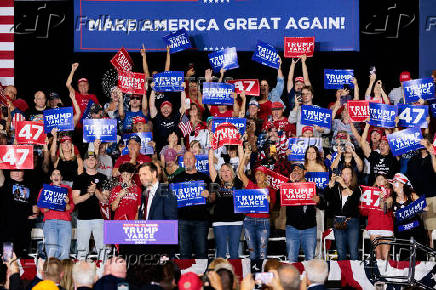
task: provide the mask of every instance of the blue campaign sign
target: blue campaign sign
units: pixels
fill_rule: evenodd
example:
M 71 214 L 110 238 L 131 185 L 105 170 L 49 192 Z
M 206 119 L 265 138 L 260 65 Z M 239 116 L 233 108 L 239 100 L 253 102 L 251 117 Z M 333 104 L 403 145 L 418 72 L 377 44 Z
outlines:
M 271 45 L 267 43 L 259 41 L 258 40 L 255 51 L 252 57 L 252 60 L 264 65 L 271 67 L 275 69 L 278 69 L 280 65 L 279 63 L 279 59 L 280 59 L 276 49 Z
M 323 189 L 328 185 L 329 181 L 329 172 L 307 172 L 305 175 L 305 179 L 309 182 L 314 182 L 318 188 Z
M 340 89 L 344 87 L 344 85 L 348 85 L 350 87 L 354 87 L 352 80 L 354 76 L 354 71 L 351 69 L 324 69 L 324 88 L 327 89 Z
M 278 48 L 284 47 L 284 36 L 314 36 L 320 51 L 359 51 L 359 0 L 311 0 L 295 2 L 291 1 L 252 0 L 248 1 L 175 1 L 171 0 L 153 1 L 139 1 L 117 0 L 110 1 L 90 0 L 74 0 L 74 52 L 99 52 L 118 51 L 122 46 L 130 51 L 139 50 L 143 42 L 150 51 L 165 50 L 165 44 L 161 39 L 170 32 L 185 28 L 197 49 L 203 51 L 212 51 L 234 46 L 243 51 L 251 51 L 259 39 Z
M 225 117 L 224 117 L 213 117 L 212 122 L 212 133 L 215 133 L 215 130 L 220 124 L 225 123 L 229 123 L 233 124 L 236 128 L 238 128 L 241 135 L 242 136 L 244 135 L 246 128 L 246 118 Z
M 314 137 L 310 138 L 298 137 L 300 138 L 291 138 L 289 139 L 288 148 L 291 152 L 291 153 L 288 157 L 288 161 L 296 161 L 301 162 L 305 161 L 305 155 L 307 148 L 311 145 L 317 146 L 317 147 L 321 153 L 323 151 L 322 144 L 322 138 L 318 137 L 312 138 Z
M 234 69 L 239 67 L 238 62 L 237 52 L 235 47 L 231 47 L 233 48 L 227 48 L 211 53 L 208 55 L 210 64 L 214 72 L 220 72 L 221 69 L 229 70 Z
M 66 197 L 68 193 L 68 189 L 64 187 L 53 185 L 44 184 L 41 193 L 37 202 L 37 206 L 40 208 L 45 208 L 58 211 L 65 211 L 66 205 L 65 197 Z
M 422 136 L 421 129 L 417 128 L 409 128 L 387 135 L 387 139 L 393 155 L 398 156 L 408 152 L 423 148 L 425 147 L 420 144 L 420 142 L 423 138 Z
M 400 209 L 395 212 L 395 216 L 396 220 L 400 222 L 414 217 L 416 215 L 422 212 L 427 205 L 425 195 L 422 195 L 416 200 L 403 208 Z
M 424 105 L 412 105 L 398 104 L 398 113 L 399 121 L 398 125 L 401 127 L 408 127 L 427 128 L 428 124 L 426 119 L 428 116 L 428 106 Z
M 326 128 L 330 129 L 331 125 L 332 111 L 328 109 L 323 108 L 316 106 L 307 105 L 303 105 L 301 108 L 301 124 L 310 126 L 317 125 L 317 126 Z
M 122 137 L 123 142 L 126 146 L 123 150 L 121 154 L 124 155 L 130 154 L 127 146 L 130 136 L 135 135 L 139 136 L 141 140 L 141 144 L 140 153 L 144 155 L 150 155 L 154 154 L 154 151 L 152 146 L 148 146 L 147 144 L 151 141 L 153 141 L 152 132 L 143 132 L 139 133 L 124 134 Z
M 234 85 L 229 83 L 208 82 L 204 82 L 203 87 L 202 100 L 203 104 L 212 105 L 233 105 L 234 101 L 233 95 L 234 91 Z
M 436 100 L 429 100 L 428 102 L 430 111 L 432 116 L 435 117 L 436 117 Z
M 192 47 L 190 40 L 185 28 L 183 28 L 175 32 L 173 32 L 163 37 L 163 39 L 166 45 L 170 47 L 170 54 L 176 53 Z
M 415 228 L 419 226 L 419 222 L 418 220 L 414 220 L 413 222 L 407 224 L 401 225 L 398 226 L 398 231 L 400 232 L 408 230 Z
M 154 87 L 154 91 L 159 92 L 180 92 L 184 90 L 183 86 L 182 85 L 184 82 L 184 72 L 182 71 L 163 71 L 165 72 L 155 74 L 153 77 Z
M 58 128 L 59 131 L 70 131 L 74 130 L 73 113 L 73 107 L 60 107 L 62 108 L 57 108 L 43 111 L 44 123 L 44 133 L 51 133 L 52 128 Z
M 268 189 L 252 189 L 248 190 L 233 190 L 234 213 L 269 213 L 268 193 Z
M 370 123 L 372 126 L 388 128 L 394 128 L 395 126 L 395 118 L 397 115 L 398 106 L 383 104 L 371 102 L 369 103 L 370 115 Z
M 117 119 L 83 119 L 83 143 L 89 143 L 94 142 L 97 138 L 102 142 L 117 142 Z
M 177 198 L 177 207 L 183 207 L 197 205 L 206 204 L 206 198 L 200 195 L 205 188 L 204 181 L 189 181 L 191 182 L 174 183 L 170 184 L 170 190 L 172 190 L 174 194 Z
M 84 119 L 88 119 L 92 118 L 90 108 L 91 110 L 91 106 L 95 103 L 94 102 L 93 100 L 89 100 L 84 112 L 83 112 L 80 122 L 83 122 Z
M 403 83 L 405 103 L 410 103 L 418 101 L 420 98 L 424 100 L 432 99 L 436 98 L 435 92 L 435 88 L 433 78 L 429 77 L 430 78 L 425 78 L 412 80 L 404 82 Z
M 195 164 L 197 171 L 204 173 L 209 174 L 209 162 L 208 155 L 196 155 L 196 164 Z M 180 156 L 178 160 L 178 163 L 180 167 L 184 167 L 184 157 L 182 156 Z

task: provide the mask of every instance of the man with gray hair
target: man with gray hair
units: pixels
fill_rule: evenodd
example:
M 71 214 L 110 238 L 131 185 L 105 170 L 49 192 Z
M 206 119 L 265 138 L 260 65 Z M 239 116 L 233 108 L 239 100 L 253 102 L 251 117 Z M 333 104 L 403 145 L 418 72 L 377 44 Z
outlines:
M 80 261 L 73 265 L 72 272 L 72 277 L 74 285 L 76 290 L 92 289 L 93 286 L 96 280 L 96 267 L 95 263 L 91 263 L 84 261 Z
M 300 288 L 300 273 L 295 266 L 294 266 L 290 264 L 282 264 L 278 269 L 278 276 L 283 290 L 299 290 Z
M 318 290 L 327 289 L 324 285 L 329 273 L 328 265 L 324 260 L 314 259 L 309 261 L 305 264 L 306 277 L 307 289 L 316 290 L 314 289 Z

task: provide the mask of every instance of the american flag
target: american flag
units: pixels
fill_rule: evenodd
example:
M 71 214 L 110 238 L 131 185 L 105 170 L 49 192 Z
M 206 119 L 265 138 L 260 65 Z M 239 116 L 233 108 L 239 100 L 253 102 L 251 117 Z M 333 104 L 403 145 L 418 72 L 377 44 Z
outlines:
M 0 3 L 0 82 L 5 86 L 14 84 L 14 34 L 13 30 L 14 22 L 14 0 L 1 0 Z
M 191 123 L 188 117 L 187 117 L 185 113 L 182 117 L 180 122 L 178 126 L 182 132 L 183 136 L 186 137 L 186 135 L 190 135 L 193 130 L 192 124 Z

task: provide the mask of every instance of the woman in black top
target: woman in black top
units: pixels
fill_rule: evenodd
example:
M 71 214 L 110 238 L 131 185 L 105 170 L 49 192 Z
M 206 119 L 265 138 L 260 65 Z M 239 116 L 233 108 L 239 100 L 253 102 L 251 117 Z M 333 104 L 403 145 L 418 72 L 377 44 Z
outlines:
M 423 222 L 419 213 L 407 219 L 399 221 L 394 217 L 394 236 L 397 238 L 409 241 L 412 236 L 417 242 L 427 246 L 428 244 L 428 238 L 425 231 Z M 394 215 L 399 210 L 407 206 L 419 198 L 413 190 L 409 180 L 403 173 L 396 173 L 390 183 L 392 183 L 393 189 L 393 207 Z M 400 253 L 400 260 L 408 260 L 410 255 L 409 248 L 408 246 L 403 249 L 400 248 L 399 255 Z M 427 258 L 425 256 L 421 258 L 416 259 L 420 260 Z
M 243 183 L 236 176 L 231 164 L 225 162 L 221 167 L 218 174 L 215 168 L 213 149 L 209 149 L 209 171 L 212 182 L 218 184 L 219 187 L 213 192 L 211 192 L 211 200 L 215 202 L 215 207 L 213 217 L 213 226 L 215 239 L 216 253 L 216 257 L 227 258 L 227 248 L 229 251 L 230 259 L 238 259 L 239 257 L 238 251 L 240 238 L 242 230 L 244 214 L 234 214 L 233 194 L 233 190 L 238 190 L 243 188 Z
M 330 216 L 334 217 L 334 232 L 338 254 L 338 260 L 345 260 L 347 257 L 347 249 L 351 260 L 358 260 L 359 226 L 359 204 L 361 192 L 359 187 L 357 184 L 357 178 L 353 169 L 349 167 L 344 167 L 341 171 L 341 175 L 337 176 L 333 173 L 329 185 L 329 186 L 325 193 L 327 212 Z

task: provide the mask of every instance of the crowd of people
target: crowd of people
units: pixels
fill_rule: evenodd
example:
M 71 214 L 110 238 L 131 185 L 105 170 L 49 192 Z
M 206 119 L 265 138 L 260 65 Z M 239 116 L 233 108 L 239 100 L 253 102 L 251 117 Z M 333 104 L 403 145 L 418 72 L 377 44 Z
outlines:
M 34 145 L 34 170 L 0 170 L 0 237 L 2 242 L 13 242 L 16 256 L 23 257 L 29 254 L 31 230 L 42 217 L 45 249 L 48 258 L 68 259 L 74 253 L 79 260 L 92 252 L 99 254 L 111 245 L 104 245 L 104 220 L 178 220 L 178 247 L 168 250 L 171 255 L 183 259 L 208 258 L 208 230 L 213 227 L 216 257 L 236 259 L 245 254 L 240 246 L 241 234 L 245 237 L 249 259 L 266 259 L 268 255 L 268 241 L 271 236 L 285 236 L 288 262 L 298 262 L 301 248 L 307 261 L 314 259 L 318 239 L 326 229 L 333 228 L 338 260 L 357 259 L 362 227 L 366 227 L 371 239 L 382 237 L 414 238 L 420 243 L 433 247 L 431 235 L 436 226 L 436 159 L 433 147 L 433 116 L 427 119 L 428 126 L 423 131 L 422 149 L 397 156 L 392 155 L 386 136 L 399 128 L 391 129 L 370 126 L 368 122 L 351 122 L 346 101 L 363 99 L 388 104 L 404 103 L 402 83 L 411 79 L 410 73 L 404 70 L 399 77 L 399 87 L 388 94 L 382 82 L 372 73 L 364 96 L 360 95 L 358 80 L 353 78 L 354 89 L 344 88 L 336 90 L 335 100 L 328 106 L 333 115 L 331 129 L 301 124 L 302 105 L 315 105 L 325 93 L 322 88 L 313 88 L 309 77 L 308 58 L 304 55 L 290 61 L 289 74 L 285 80 L 280 59 L 275 85 L 260 78 L 260 95 L 234 94 L 234 105 L 205 105 L 202 101 L 202 84 L 197 81 L 203 75 L 206 82 L 223 81 L 226 71 L 221 69 L 219 76 L 214 76 L 212 70 L 197 72 L 195 64 L 189 64 L 185 74 L 184 92 L 156 93 L 152 80 L 146 83 L 147 91 L 144 95 L 124 94 L 116 85 L 111 89 L 109 98 L 92 94 L 89 80 L 83 77 L 78 63 L 73 64 L 66 82 L 69 98 L 63 98 L 56 92 L 35 91 L 33 100 L 20 98 L 19 89 L 9 86 L 2 90 L 8 101 L 2 112 L 2 129 L 0 133 L 0 145 L 13 144 L 17 122 L 25 121 L 43 122 L 43 110 L 72 105 L 74 112 L 74 130 L 65 132 L 54 129 L 48 134 L 44 145 Z M 306 173 L 328 171 L 331 180 L 324 189 L 318 188 L 313 200 L 315 205 L 281 206 L 279 193 L 270 183 L 267 168 L 288 178 L 288 183 L 306 182 Z M 211 144 L 213 138 L 212 125 L 214 117 L 233 117 L 246 118 L 246 129 L 240 145 L 226 145 L 214 150 Z M 268 189 L 269 213 L 234 213 L 233 191 L 241 189 Z M 85 118 L 118 120 L 118 143 L 106 143 L 96 140 L 92 143 L 83 143 L 83 122 Z M 207 204 L 177 207 L 177 197 L 164 185 L 192 181 L 203 181 L 206 189 L 201 193 Z M 65 212 L 38 207 L 37 203 L 43 184 L 57 185 L 68 189 Z M 393 217 L 395 212 L 423 196 L 427 199 L 426 212 L 413 216 L 414 228 L 400 231 L 399 226 L 412 221 L 398 221 Z M 381 188 L 380 210 L 364 210 L 360 208 L 361 184 Z M 306 148 L 304 162 L 291 162 L 287 140 L 292 137 L 304 137 L 316 141 Z M 153 149 L 151 154 L 143 154 L 139 133 L 152 131 L 153 139 L 147 145 Z M 198 155 L 206 155 L 209 162 L 208 172 L 200 172 L 196 165 Z M 143 70 L 146 76 L 153 76 L 158 71 L 149 71 L 145 48 L 141 50 Z M 388 259 L 390 249 L 387 244 L 377 248 L 377 259 Z M 164 71 L 170 71 L 170 56 L 168 52 Z M 120 137 L 130 134 L 126 142 Z M 73 236 L 78 243 L 72 246 Z M 436 83 L 436 70 L 432 76 Z M 422 99 L 415 104 L 424 104 Z

